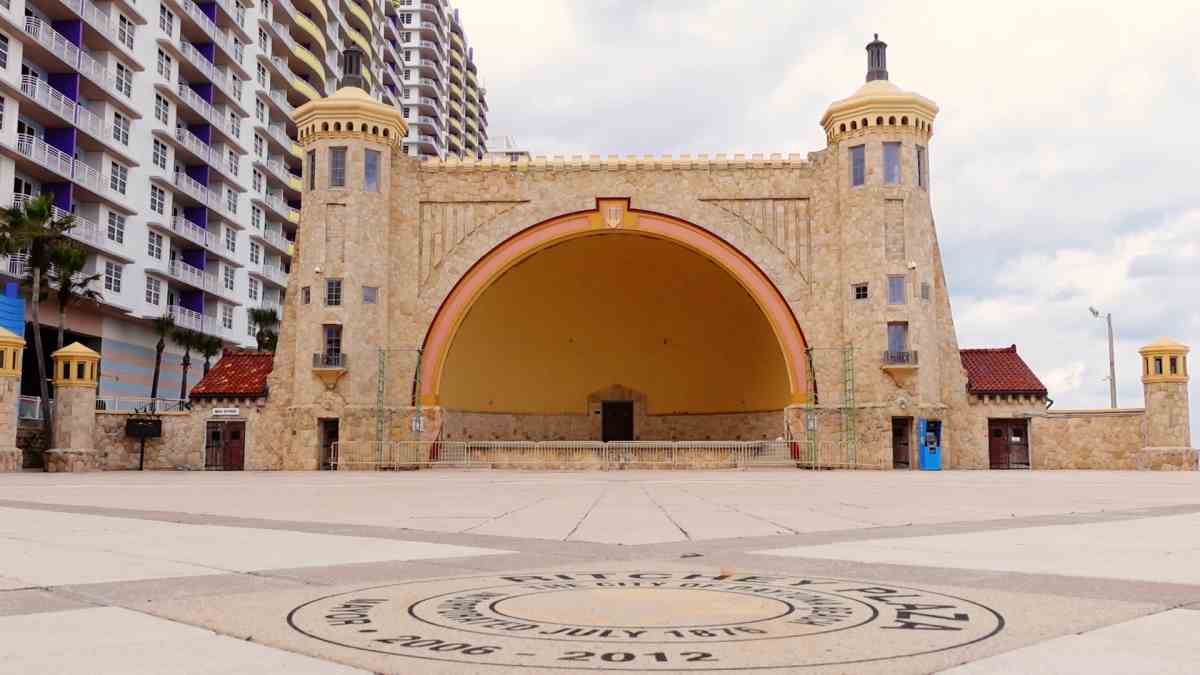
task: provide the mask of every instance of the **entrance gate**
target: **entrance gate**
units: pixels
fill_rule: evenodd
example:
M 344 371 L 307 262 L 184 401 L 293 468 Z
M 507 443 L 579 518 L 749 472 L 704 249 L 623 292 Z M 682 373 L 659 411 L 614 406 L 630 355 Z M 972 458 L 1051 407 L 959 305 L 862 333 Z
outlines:
M 222 422 L 210 421 L 206 427 L 205 466 L 206 470 L 243 470 L 244 466 L 245 434 L 245 421 L 226 421 Z
M 1030 462 L 1028 432 L 1028 419 L 1011 419 L 1003 420 L 991 419 L 989 423 L 989 456 L 991 469 L 1030 469 Z

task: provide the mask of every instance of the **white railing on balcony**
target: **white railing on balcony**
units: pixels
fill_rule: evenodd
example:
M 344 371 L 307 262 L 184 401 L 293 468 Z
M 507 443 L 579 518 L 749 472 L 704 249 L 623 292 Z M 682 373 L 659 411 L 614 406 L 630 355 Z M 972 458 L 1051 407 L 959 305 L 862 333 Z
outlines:
M 212 105 L 202 99 L 188 84 L 180 82 L 177 89 L 179 96 L 191 107 L 211 124 L 233 138 L 237 139 L 238 135 L 236 130 L 225 118 L 223 114 Z
M 36 17 L 26 16 L 23 27 L 25 32 L 34 38 L 45 48 L 76 69 L 84 76 L 100 85 L 103 90 L 115 93 L 119 91 L 124 98 L 129 97 L 116 86 L 115 78 L 95 59 L 74 45 L 64 36 L 55 30 L 47 23 Z
M 198 24 L 203 31 L 236 62 L 241 63 L 240 55 L 235 53 L 227 35 L 191 0 L 180 0 L 180 4 L 183 6 L 185 14 Z
M 187 129 L 181 126 L 176 126 L 175 139 L 183 145 L 193 153 L 210 163 L 220 162 L 220 154 L 213 148 Z
M 180 412 L 189 409 L 187 400 L 161 397 L 152 400 L 148 397 L 96 397 L 96 410 L 114 412 Z
M 216 245 L 216 238 L 214 234 L 185 218 L 178 216 L 173 216 L 170 221 L 170 227 L 172 231 L 187 239 L 208 249 L 215 249 Z
M 284 237 L 281 232 L 274 230 L 264 230 L 263 237 L 266 241 L 277 249 L 289 255 L 291 254 L 290 246 L 291 242 Z
M 28 134 L 18 134 L 17 141 L 17 149 L 22 155 L 51 170 L 68 178 L 72 176 L 72 167 L 74 160 L 70 155 L 48 144 L 39 137 Z
M 167 315 L 174 320 L 176 325 L 184 328 L 201 331 L 204 330 L 206 317 L 202 314 L 181 306 L 175 305 L 169 305 L 167 309 Z
M 263 265 L 262 269 L 265 276 L 274 282 L 282 286 L 287 286 L 287 273 L 280 268 L 269 265 Z
M 281 109 L 290 114 L 294 109 L 292 105 L 287 100 L 286 93 L 282 90 L 271 90 L 269 94 L 270 99 L 274 101 Z
M 289 184 L 293 176 L 282 161 L 273 159 L 269 159 L 265 163 L 270 173 L 285 184 Z
M 283 216 L 288 216 L 290 208 L 286 201 L 282 197 L 277 194 L 268 193 L 263 196 L 263 201 L 278 213 Z
M 216 278 L 206 273 L 199 268 L 177 259 L 169 262 L 168 269 L 168 274 L 174 278 L 206 291 L 215 292 L 217 287 Z
M 185 173 L 181 171 L 176 171 L 174 175 L 174 185 L 193 198 L 204 204 L 208 204 L 209 196 L 209 190 L 201 183 Z
M 224 70 L 218 67 L 198 51 L 192 44 L 181 40 L 179 46 L 181 51 L 191 64 L 199 70 L 231 98 L 237 101 L 241 102 L 241 89 Z
M 105 136 L 106 127 L 103 119 L 82 105 L 76 105 L 76 118 L 75 122 L 76 126 L 94 137 L 107 141 L 111 138 L 111 134 Z
M 75 122 L 76 103 L 43 80 L 31 75 L 23 75 L 21 82 L 21 89 L 22 93 L 38 102 L 42 105 L 69 122 Z
M 284 60 L 277 56 L 271 56 L 270 61 L 277 69 L 286 80 L 290 82 L 295 76 L 293 72 Z
M 91 24 L 96 30 L 106 35 L 113 40 L 119 42 L 119 35 L 118 22 L 109 14 L 103 11 L 89 0 L 76 0 L 82 6 L 75 10 L 82 15 L 84 20 Z
M 67 232 L 68 236 L 77 240 L 91 245 L 95 247 L 111 251 L 121 251 L 124 246 L 107 238 L 107 231 L 100 228 L 98 224 L 91 220 L 52 205 L 51 210 L 52 218 L 61 219 L 69 216 L 73 217 L 73 227 Z M 23 276 L 24 272 L 25 256 L 16 255 L 9 258 L 10 273 L 14 271 L 14 260 L 19 267 L 14 273 L 18 276 Z M 12 202 L 13 206 L 20 206 L 26 201 L 33 198 L 32 194 L 14 193 Z

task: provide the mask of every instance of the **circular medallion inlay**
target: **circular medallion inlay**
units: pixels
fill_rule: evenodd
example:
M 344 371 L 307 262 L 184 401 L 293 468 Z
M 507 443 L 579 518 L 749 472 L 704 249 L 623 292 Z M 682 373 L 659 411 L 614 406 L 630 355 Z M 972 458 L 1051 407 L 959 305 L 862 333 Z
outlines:
M 370 588 L 318 598 L 292 610 L 287 622 L 300 633 L 335 645 L 400 657 L 531 669 L 544 668 L 645 671 L 662 670 L 687 671 L 788 668 L 855 663 L 912 656 L 957 648 L 989 638 L 1003 629 L 1003 617 L 984 605 L 953 596 L 875 582 L 769 575 L 637 570 L 631 571 L 544 573 L 425 580 Z

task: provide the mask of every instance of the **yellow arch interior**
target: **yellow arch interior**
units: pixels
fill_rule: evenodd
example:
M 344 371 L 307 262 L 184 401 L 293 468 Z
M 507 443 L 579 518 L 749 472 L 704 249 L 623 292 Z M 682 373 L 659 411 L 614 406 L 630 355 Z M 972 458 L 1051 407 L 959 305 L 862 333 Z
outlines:
M 488 412 L 533 413 L 586 413 L 588 395 L 616 384 L 645 393 L 648 414 L 739 412 L 783 409 L 789 401 L 786 365 L 779 345 L 764 314 L 743 287 L 724 270 L 705 257 L 676 243 L 620 230 L 571 239 L 531 255 L 497 279 L 472 306 L 453 338 L 443 373 L 440 402 L 449 409 Z

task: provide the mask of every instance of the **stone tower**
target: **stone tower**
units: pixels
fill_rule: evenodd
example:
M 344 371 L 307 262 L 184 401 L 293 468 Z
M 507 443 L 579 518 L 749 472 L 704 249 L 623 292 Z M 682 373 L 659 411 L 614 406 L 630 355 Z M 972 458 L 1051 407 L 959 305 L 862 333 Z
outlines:
M 290 452 L 289 468 L 316 468 L 333 441 L 376 440 L 378 364 L 375 355 L 387 344 L 387 323 L 399 300 L 392 292 L 410 254 L 395 250 L 390 204 L 397 181 L 393 162 L 410 162 L 401 153 L 401 141 L 408 128 L 399 109 L 376 102 L 362 89 L 346 85 L 328 98 L 311 101 L 295 110 L 295 118 L 304 155 L 302 213 L 295 261 L 291 270 L 276 364 L 272 376 L 272 406 L 282 406 L 286 427 L 278 430 L 285 448 L 312 448 L 313 454 Z
M 1187 355 L 1190 350 L 1187 346 L 1165 337 L 1139 349 L 1143 363 L 1143 377 L 1146 418 L 1147 423 L 1146 442 L 1148 448 L 1190 448 L 1190 438 Z
M 21 376 L 22 354 L 25 343 L 23 338 L 4 328 L 0 328 L 0 472 L 21 470 L 22 464 L 22 453 L 16 446 L 16 436 L 18 421 L 17 401 Z
M 842 344 L 854 348 L 855 403 L 870 412 L 858 419 L 860 444 L 884 446 L 892 418 L 945 419 L 947 406 L 959 401 L 965 405 L 965 384 L 951 321 L 948 296 L 930 203 L 929 147 L 938 106 L 926 97 L 901 89 L 888 79 L 887 45 L 876 37 L 867 47 L 866 81 L 852 96 L 832 103 L 820 119 L 827 136 L 830 184 L 825 187 L 837 197 L 838 246 L 841 254 L 837 294 L 843 298 Z M 835 357 L 823 359 L 814 351 L 818 382 L 840 382 L 844 376 Z M 966 439 L 946 444 L 947 455 L 970 444 Z
M 50 472 L 72 472 L 96 470 L 99 464 L 94 442 L 97 385 L 100 354 L 80 343 L 76 342 L 52 353 L 54 394 L 53 441 L 47 454 L 46 469 Z

